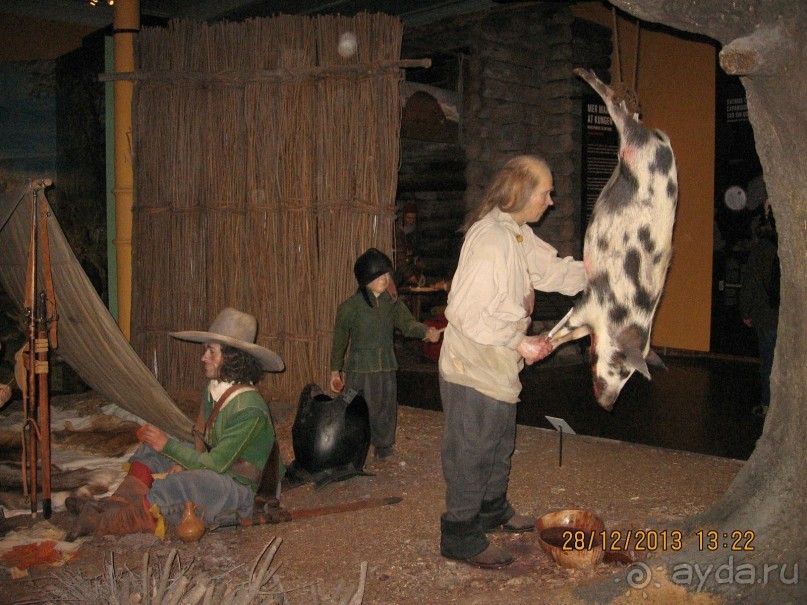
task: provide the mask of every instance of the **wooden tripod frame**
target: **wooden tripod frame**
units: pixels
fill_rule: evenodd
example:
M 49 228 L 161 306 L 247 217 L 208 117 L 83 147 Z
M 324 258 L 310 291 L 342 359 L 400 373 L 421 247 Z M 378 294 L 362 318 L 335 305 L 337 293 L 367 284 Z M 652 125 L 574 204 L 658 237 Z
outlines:
M 24 416 L 22 443 L 22 469 L 24 492 L 29 497 L 32 517 L 37 514 L 38 468 L 41 462 L 42 478 L 42 512 L 47 520 L 51 515 L 51 460 L 50 437 L 49 374 L 49 348 L 58 348 L 56 302 L 53 285 L 47 224 L 48 206 L 44 191 L 52 182 L 48 179 L 30 183 L 29 192 L 31 207 L 31 233 L 24 300 L 28 339 L 24 353 L 26 376 L 26 388 L 20 385 L 23 394 Z M 39 285 L 40 273 L 42 277 L 43 287 Z

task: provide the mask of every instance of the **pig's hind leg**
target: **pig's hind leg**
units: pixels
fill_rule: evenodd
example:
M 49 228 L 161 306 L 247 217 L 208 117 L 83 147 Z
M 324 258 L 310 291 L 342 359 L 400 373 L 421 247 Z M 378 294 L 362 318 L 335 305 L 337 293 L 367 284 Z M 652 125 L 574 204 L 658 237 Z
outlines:
M 598 94 L 606 104 L 610 114 L 613 119 L 617 120 L 629 118 L 630 115 L 624 103 L 620 103 L 613 89 L 598 78 L 595 73 L 589 70 L 581 68 L 576 68 L 573 72 L 587 82 Z

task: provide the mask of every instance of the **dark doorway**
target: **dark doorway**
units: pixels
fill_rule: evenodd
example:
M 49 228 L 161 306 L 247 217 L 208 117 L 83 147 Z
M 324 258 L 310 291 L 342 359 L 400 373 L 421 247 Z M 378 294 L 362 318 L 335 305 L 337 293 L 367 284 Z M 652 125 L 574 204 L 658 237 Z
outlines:
M 761 166 L 756 152 L 752 126 L 749 121 L 745 91 L 738 77 L 729 76 L 718 67 L 716 86 L 714 238 L 711 339 L 711 352 L 747 356 L 757 356 L 756 332 L 743 324 L 739 304 L 743 270 L 751 247 L 753 226 L 761 217 L 766 196 Z

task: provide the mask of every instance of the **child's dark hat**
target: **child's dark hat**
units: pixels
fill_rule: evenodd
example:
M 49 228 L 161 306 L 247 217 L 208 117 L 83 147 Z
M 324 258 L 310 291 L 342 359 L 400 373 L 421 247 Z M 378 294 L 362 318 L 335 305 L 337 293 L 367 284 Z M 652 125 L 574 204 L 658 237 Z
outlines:
M 358 283 L 359 288 L 368 304 L 370 304 L 366 291 L 366 286 L 379 277 L 393 270 L 392 262 L 388 256 L 376 248 L 370 248 L 365 252 L 359 256 L 354 265 L 354 274 Z
M 393 270 L 392 263 L 388 256 L 376 248 L 370 248 L 365 252 L 359 256 L 354 265 L 354 274 L 360 287 L 364 287 L 382 275 Z

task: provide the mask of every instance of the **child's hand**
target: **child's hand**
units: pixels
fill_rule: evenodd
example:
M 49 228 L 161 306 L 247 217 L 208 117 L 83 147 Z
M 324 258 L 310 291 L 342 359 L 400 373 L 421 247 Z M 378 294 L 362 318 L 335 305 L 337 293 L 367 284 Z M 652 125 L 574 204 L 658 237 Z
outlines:
M 341 392 L 344 388 L 344 382 L 339 371 L 332 371 L 331 374 L 330 383 L 330 387 L 332 391 L 337 393 Z
M 430 326 L 427 332 L 423 339 L 425 341 L 429 342 L 434 343 L 438 342 L 442 333 L 445 329 L 436 329 Z

